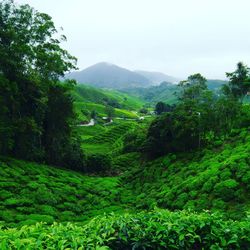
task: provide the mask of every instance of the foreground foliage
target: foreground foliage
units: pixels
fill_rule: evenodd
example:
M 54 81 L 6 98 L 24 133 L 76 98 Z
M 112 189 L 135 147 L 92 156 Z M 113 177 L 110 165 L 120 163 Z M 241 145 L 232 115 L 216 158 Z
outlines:
M 9 249 L 42 249 L 46 246 L 46 249 L 215 249 L 247 249 L 250 244 L 250 220 L 240 221 L 225 221 L 217 214 L 212 214 L 206 213 L 198 214 L 183 212 L 173 212 L 157 210 L 149 213 L 127 214 L 122 215 L 112 214 L 95 218 L 88 223 L 82 226 L 71 223 L 65 225 L 54 223 L 51 227 L 44 224 L 38 224 L 31 226 L 24 226 L 19 229 L 6 229 L 2 228 L 0 232 L 0 246 L 2 250 Z

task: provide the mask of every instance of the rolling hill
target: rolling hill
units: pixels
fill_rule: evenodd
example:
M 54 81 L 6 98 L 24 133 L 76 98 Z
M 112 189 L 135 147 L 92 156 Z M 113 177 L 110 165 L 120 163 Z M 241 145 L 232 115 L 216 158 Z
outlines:
M 82 84 L 77 85 L 72 91 L 71 94 L 74 100 L 74 107 L 80 121 L 87 121 L 91 118 L 89 116 L 91 111 L 97 112 L 98 116 L 106 116 L 106 106 L 110 106 L 114 108 L 114 116 L 116 117 L 137 118 L 135 111 L 139 110 L 143 106 L 145 102 L 141 99 L 137 97 L 117 90 L 103 89 L 98 88 Z
M 69 79 L 74 79 L 80 83 L 85 83 L 94 86 L 104 88 L 120 89 L 128 87 L 146 87 L 152 85 L 151 81 L 145 77 L 137 73 L 115 65 L 105 62 L 101 62 L 87 68 L 81 71 L 71 73 L 65 76 Z

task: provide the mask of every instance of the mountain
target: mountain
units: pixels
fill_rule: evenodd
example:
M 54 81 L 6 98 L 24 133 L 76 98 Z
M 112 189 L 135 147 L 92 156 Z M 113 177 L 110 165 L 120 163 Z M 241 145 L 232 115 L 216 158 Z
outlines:
M 80 83 L 84 83 L 98 87 L 104 88 L 121 89 L 129 87 L 147 87 L 153 84 L 151 81 L 145 77 L 137 73 L 115 65 L 110 63 L 102 62 L 103 63 L 98 63 L 85 69 L 81 71 L 74 72 L 67 75 L 66 78 L 70 79 L 74 79 Z
M 136 70 L 138 71 L 133 71 L 145 77 L 151 81 L 155 85 L 157 85 L 161 83 L 162 82 L 178 83 L 180 80 L 180 79 L 170 76 L 160 72 L 156 72 L 146 71 Z

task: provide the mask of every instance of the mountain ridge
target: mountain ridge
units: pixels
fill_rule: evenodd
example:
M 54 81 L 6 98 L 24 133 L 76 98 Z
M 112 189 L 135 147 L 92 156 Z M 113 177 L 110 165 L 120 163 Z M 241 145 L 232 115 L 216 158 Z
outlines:
M 116 65 L 111 63 L 105 62 L 101 62 L 88 67 L 83 70 L 79 71 L 75 71 L 66 75 L 65 78 L 68 79 L 75 79 L 78 83 L 82 83 L 101 88 L 123 89 L 126 88 L 141 87 L 143 88 L 152 86 L 157 85 L 164 81 L 175 83 L 179 81 L 179 79 L 165 74 L 160 72 L 146 71 L 139 70 L 133 71 Z
M 78 82 L 88 84 L 97 87 L 106 88 L 121 89 L 127 87 L 146 87 L 152 84 L 148 79 L 141 75 L 127 69 L 120 67 L 116 65 L 105 62 L 101 62 L 93 65 L 83 70 L 70 73 L 65 77 L 67 78 L 74 79 Z

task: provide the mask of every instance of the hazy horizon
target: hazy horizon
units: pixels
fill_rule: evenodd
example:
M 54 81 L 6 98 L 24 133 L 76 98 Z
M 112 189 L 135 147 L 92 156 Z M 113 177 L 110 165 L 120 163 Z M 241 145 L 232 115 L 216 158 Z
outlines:
M 179 78 L 185 78 L 189 75 L 198 72 L 211 79 L 225 79 L 225 72 L 233 71 L 238 61 L 242 61 L 246 64 L 250 63 L 250 28 L 248 24 L 250 20 L 248 12 L 250 8 L 250 1 L 246 0 L 230 1 L 223 0 L 219 1 L 212 0 L 204 2 L 199 0 L 192 0 L 188 1 L 180 0 L 173 1 L 167 0 L 144 1 L 140 0 L 129 0 L 125 1 L 117 0 L 108 0 L 104 1 L 98 0 L 75 0 L 69 1 L 63 0 L 59 2 L 46 0 L 16 0 L 17 3 L 27 3 L 39 11 L 49 14 L 53 19 L 57 28 L 64 27 L 63 33 L 67 36 L 68 41 L 62 45 L 71 53 L 78 58 L 78 66 L 80 70 L 100 62 L 108 62 L 130 70 L 141 70 L 161 72 Z

